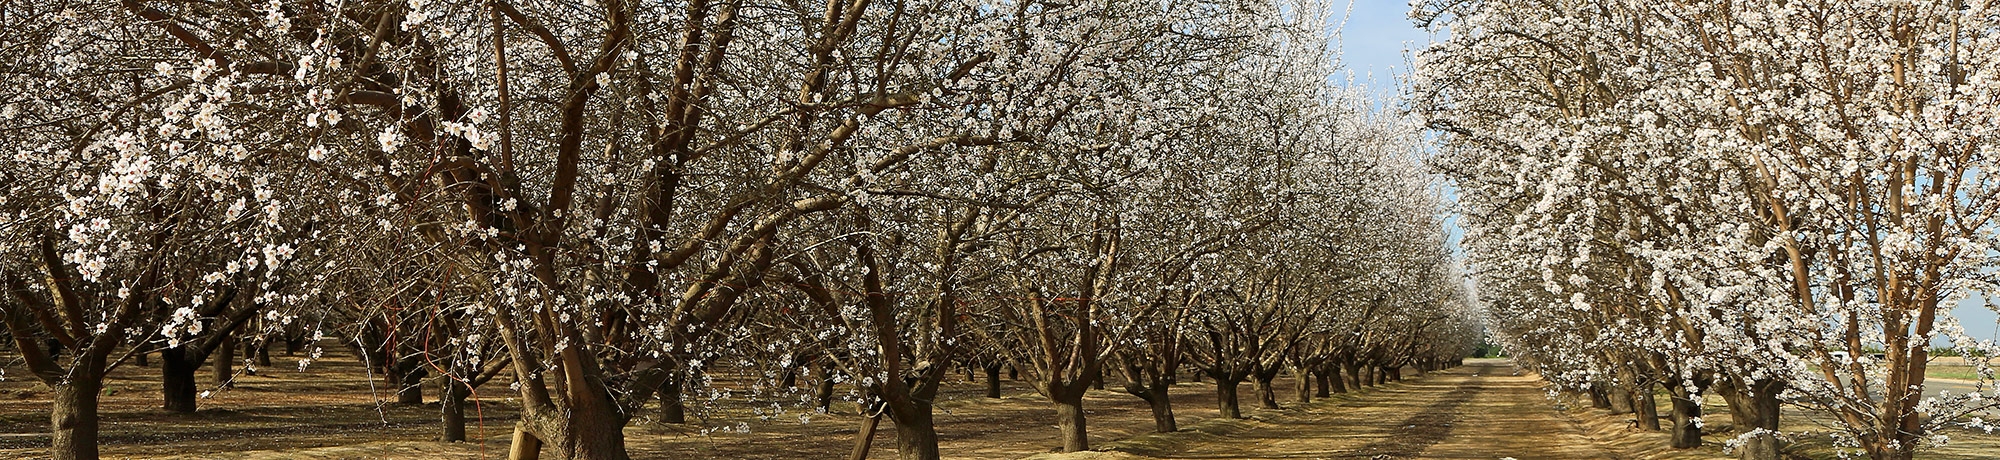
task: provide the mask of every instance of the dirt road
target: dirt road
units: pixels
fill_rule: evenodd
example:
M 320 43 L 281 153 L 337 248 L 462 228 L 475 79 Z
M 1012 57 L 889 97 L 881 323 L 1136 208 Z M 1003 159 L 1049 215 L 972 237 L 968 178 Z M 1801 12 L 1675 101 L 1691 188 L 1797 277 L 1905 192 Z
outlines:
M 1529 375 L 1515 375 L 1512 367 L 1502 361 L 1479 362 L 1356 395 L 1315 404 L 1305 410 L 1265 413 L 1253 420 L 1211 423 L 1192 433 L 1147 436 L 1126 440 L 1113 448 L 1119 452 L 1152 458 L 1247 459 L 1409 459 L 1603 459 L 1620 458 L 1586 435 L 1584 428 L 1560 412 L 1541 389 L 1541 380 Z

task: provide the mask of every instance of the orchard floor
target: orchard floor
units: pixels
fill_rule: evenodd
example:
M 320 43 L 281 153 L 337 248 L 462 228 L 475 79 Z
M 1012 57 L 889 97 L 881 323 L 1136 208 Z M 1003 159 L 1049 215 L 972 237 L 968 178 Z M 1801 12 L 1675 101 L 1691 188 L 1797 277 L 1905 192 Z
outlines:
M 1004 399 L 982 398 L 983 384 L 956 378 L 940 399 L 937 421 L 945 459 L 1153 459 L 1672 459 L 1725 458 L 1726 423 L 1711 422 L 1707 446 L 1683 451 L 1665 449 L 1665 434 L 1632 430 L 1628 418 L 1550 398 L 1541 380 L 1500 360 L 1472 360 L 1466 366 L 1304 404 L 1291 403 L 1288 378 L 1277 387 L 1283 410 L 1257 410 L 1249 385 L 1244 385 L 1246 420 L 1216 419 L 1212 384 L 1184 383 L 1173 390 L 1182 431 L 1152 435 L 1150 413 L 1137 398 L 1115 391 L 1092 391 L 1086 401 L 1091 440 L 1101 452 L 1050 454 L 1060 444 L 1049 405 L 1020 382 L 1006 381 Z M 503 379 L 480 389 L 483 418 L 468 429 L 472 443 L 435 443 L 437 405 L 403 406 L 380 402 L 394 396 L 379 380 L 370 381 L 355 362 L 334 355 L 300 372 L 293 369 L 260 369 L 259 376 L 237 375 L 234 388 L 217 388 L 204 368 L 199 382 L 213 392 L 195 415 L 159 412 L 157 369 L 126 365 L 115 372 L 104 399 L 104 458 L 187 459 L 446 459 L 504 458 L 514 408 Z M 860 418 L 849 414 L 852 403 L 836 403 L 834 414 L 812 414 L 803 424 L 794 404 L 768 404 L 794 396 L 763 394 L 761 408 L 738 402 L 742 394 L 696 411 L 708 417 L 686 425 L 657 424 L 642 416 L 625 430 L 633 459 L 839 459 L 852 449 Z M 0 357 L 9 378 L 0 382 L 0 459 L 45 457 L 49 392 L 38 383 L 20 379 L 18 361 Z M 1954 444 L 1918 458 L 1958 459 L 1991 458 L 2000 446 L 1994 437 L 1954 434 Z M 893 428 L 884 422 L 870 458 L 894 458 Z M 1831 458 L 1809 439 L 1792 449 L 1804 458 Z M 1786 429 L 1812 430 L 1812 418 L 1793 416 Z M 1719 405 L 1710 414 L 1727 414 Z

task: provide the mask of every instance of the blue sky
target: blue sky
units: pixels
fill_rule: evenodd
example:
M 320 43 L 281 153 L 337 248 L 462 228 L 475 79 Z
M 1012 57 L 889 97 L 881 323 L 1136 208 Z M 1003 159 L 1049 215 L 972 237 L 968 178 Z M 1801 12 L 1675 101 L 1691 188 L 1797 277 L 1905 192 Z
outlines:
M 1395 97 L 1395 80 L 1408 71 L 1409 53 L 1426 47 L 1431 39 L 1428 33 L 1415 27 L 1408 18 L 1409 4 L 1400 0 L 1354 0 L 1341 35 L 1342 62 L 1356 83 L 1365 85 L 1379 97 Z M 1976 296 L 1958 304 L 1953 313 L 1971 336 L 1984 340 L 2000 339 L 1999 315 L 1984 305 L 1986 299 Z M 1454 243 L 1462 232 L 1456 226 L 1456 220 L 1449 221 Z
M 1346 70 L 1353 72 L 1356 83 L 1366 83 L 1375 93 L 1393 92 L 1395 79 L 1408 68 L 1406 50 L 1422 49 L 1430 41 L 1427 33 L 1414 27 L 1407 16 L 1410 7 L 1406 2 L 1395 0 L 1355 0 L 1341 36 L 1342 59 Z

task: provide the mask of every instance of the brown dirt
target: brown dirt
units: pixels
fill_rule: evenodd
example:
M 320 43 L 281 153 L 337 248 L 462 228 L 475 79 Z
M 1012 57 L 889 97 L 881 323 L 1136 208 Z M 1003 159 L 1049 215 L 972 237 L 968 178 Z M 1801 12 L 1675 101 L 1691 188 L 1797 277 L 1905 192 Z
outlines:
M 1099 457 L 1072 454 L 1047 456 L 1051 459 L 1119 458 L 1199 459 L 1365 459 L 1450 458 L 1588 459 L 1629 458 L 1609 450 L 1545 396 L 1538 377 L 1513 374 L 1512 367 L 1496 361 L 1485 361 L 1357 394 L 1351 394 L 1284 411 L 1259 413 L 1250 420 L 1209 422 L 1180 433 L 1143 436 L 1106 446 L 1131 457 Z
M 1139 399 L 1115 390 L 1091 392 L 1085 402 L 1093 445 L 1105 451 L 1049 456 L 1060 444 L 1050 405 L 1021 382 L 1006 381 L 1004 399 L 984 399 L 982 385 L 955 378 L 940 398 L 937 420 L 946 459 L 1015 459 L 1030 456 L 1076 460 L 1309 458 L 1662 459 L 1722 458 L 1727 416 L 1711 416 L 1709 445 L 1688 451 L 1666 450 L 1665 434 L 1631 429 L 1628 416 L 1614 416 L 1561 399 L 1551 400 L 1540 379 L 1498 360 L 1474 360 L 1464 367 L 1301 405 L 1287 402 L 1283 410 L 1256 410 L 1248 385 L 1243 388 L 1247 420 L 1216 419 L 1212 384 L 1186 382 L 1173 390 L 1182 432 L 1152 435 L 1150 413 Z M 394 396 L 379 379 L 371 382 L 353 359 L 333 355 L 298 373 L 295 357 L 255 376 L 238 376 L 235 388 L 217 389 L 205 369 L 197 380 L 213 393 L 195 415 L 160 412 L 157 368 L 121 367 L 108 385 L 103 407 L 105 458 L 164 459 L 449 459 L 504 458 L 514 407 L 504 378 L 482 388 L 469 443 L 435 443 L 437 405 L 401 406 L 382 401 Z M 749 403 L 725 401 L 694 425 L 652 424 L 644 414 L 625 430 L 633 458 L 742 459 L 842 458 L 852 448 L 859 423 L 850 403 L 836 403 L 833 411 L 800 424 L 797 411 L 753 413 Z M 18 360 L 0 359 L 9 379 L 0 382 L 0 459 L 45 457 L 49 392 L 42 384 L 19 378 Z M 1954 444 L 1921 458 L 1989 458 L 1998 437 L 1954 436 Z M 893 428 L 885 421 L 869 458 L 894 458 Z M 1817 459 L 1824 450 L 1807 440 L 1793 450 Z M 1791 416 L 1787 429 L 1809 429 L 1814 420 Z M 1290 399 L 1290 379 L 1280 379 L 1279 399 Z M 1727 414 L 1713 399 L 1710 414 Z

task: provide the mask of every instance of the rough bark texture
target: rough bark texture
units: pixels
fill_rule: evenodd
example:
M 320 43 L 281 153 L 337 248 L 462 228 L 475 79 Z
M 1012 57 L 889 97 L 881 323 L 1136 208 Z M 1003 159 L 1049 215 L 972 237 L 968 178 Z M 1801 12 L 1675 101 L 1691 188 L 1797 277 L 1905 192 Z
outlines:
M 1274 387 L 1273 389 L 1274 378 L 1267 378 L 1263 375 L 1258 375 L 1253 380 L 1253 388 L 1258 399 L 1259 408 L 1275 410 L 1280 408 L 1276 401 Z
M 233 387 L 234 365 L 236 358 L 236 341 L 233 335 L 224 335 L 221 345 L 215 350 L 221 354 L 216 357 L 212 368 L 214 381 L 218 387 Z
M 517 427 L 511 443 L 508 460 L 534 460 L 539 459 L 542 441 L 530 433 L 523 427 Z
M 448 378 L 444 380 L 444 387 L 441 392 L 440 401 L 442 412 L 442 432 L 439 440 L 446 442 L 460 442 L 466 440 L 466 429 L 465 406 L 471 390 L 464 382 L 458 379 Z
M 1744 438 L 1744 443 L 1737 450 L 1740 460 L 1776 460 L 1781 458 L 1782 446 L 1780 441 L 1775 435 L 1780 419 L 1780 403 L 1776 395 L 1784 389 L 1784 383 L 1774 380 L 1752 381 L 1745 386 L 1731 385 L 1722 392 L 1728 403 L 1736 423 L 1735 429 L 1738 434 L 1758 433 Z
M 396 367 L 396 382 L 399 386 L 397 394 L 397 403 L 407 405 L 421 405 L 423 401 L 422 395 L 423 381 L 428 374 L 420 360 L 414 359 L 404 359 Z
M 1312 372 L 1313 379 L 1315 384 L 1315 397 L 1324 398 L 1329 397 L 1331 393 L 1330 388 L 1330 381 L 1333 379 L 1324 370 Z
M 52 426 L 51 455 L 56 460 L 94 460 L 99 458 L 98 437 L 99 424 L 98 409 L 98 399 L 102 383 L 97 375 L 81 375 L 56 388 L 56 395 L 50 418 Z
M 661 403 L 659 418 L 660 423 L 682 424 L 686 423 L 686 419 L 682 388 L 682 377 L 677 375 L 665 379 L 658 388 L 658 393 Z M 822 409 L 830 404 L 831 386 L 831 379 L 824 376 L 821 380 L 820 402 Z
M 1695 448 L 1701 445 L 1702 432 L 1700 427 L 1696 426 L 1695 419 L 1701 416 L 1700 396 L 1698 392 L 1690 394 L 1684 390 L 1676 389 L 1674 394 L 1670 416 L 1672 422 L 1671 437 L 1671 446 L 1675 448 Z
M 1295 390 L 1295 401 L 1301 404 L 1306 404 L 1311 402 L 1313 397 L 1313 385 L 1314 381 L 1312 373 L 1304 368 L 1294 368 L 1293 375 L 1296 381 Z
M 1661 431 L 1657 403 L 1654 396 L 1652 383 L 1639 385 L 1632 393 L 1633 398 L 1634 414 L 1639 429 L 1647 431 Z
M 630 457 L 626 452 L 622 429 L 625 423 L 607 395 L 578 397 L 572 403 L 574 408 L 565 421 L 545 424 L 563 426 L 564 433 L 548 436 L 556 439 L 557 452 L 566 460 L 626 460 Z
M 986 374 L 985 387 L 985 397 L 997 399 L 1001 397 L 1001 383 L 999 375 L 1000 367 L 996 365 L 990 365 L 983 368 Z
M 1216 386 L 1219 416 L 1224 418 L 1237 419 L 1242 418 L 1238 397 L 1238 387 L 1241 383 L 1224 379 L 1219 379 Z
M 1601 383 L 1591 385 L 1585 394 L 1590 400 L 1592 408 L 1609 410 L 1613 408 L 1609 392 L 1604 388 L 1608 385 Z
M 1330 386 L 1332 393 L 1345 393 L 1349 391 L 1347 380 L 1341 375 L 1341 367 L 1337 365 L 1328 365 L 1326 369 L 1327 382 Z
M 1089 446 L 1085 415 L 1082 408 L 1081 391 L 1071 397 L 1056 399 L 1058 428 L 1062 435 L 1064 452 L 1077 452 L 1089 450 Z
M 1611 414 L 1616 415 L 1630 414 L 1634 412 L 1634 408 L 1632 404 L 1632 393 L 1626 389 L 1626 385 L 1620 384 L 1612 387 L 1607 395 L 1607 403 Z
M 199 365 L 188 356 L 189 351 L 186 347 L 173 347 L 161 350 L 161 366 L 163 401 L 163 409 L 169 412 L 180 413 L 191 413 L 197 410 L 195 374 Z
M 1151 395 L 1148 401 L 1155 423 L 1155 431 L 1161 433 L 1168 433 L 1178 431 L 1177 421 L 1172 409 L 1172 405 L 1169 393 L 1169 387 L 1164 385 L 1155 385 L 1148 389 Z
M 896 430 L 897 453 L 900 460 L 939 460 L 938 436 L 934 423 L 933 411 L 931 405 L 920 401 L 911 401 L 912 410 L 900 411 L 893 411 L 892 421 Z

